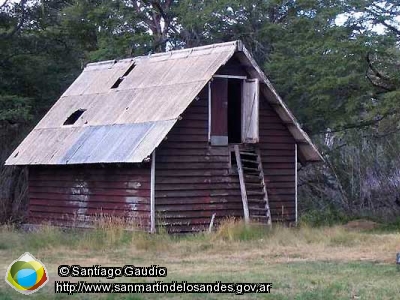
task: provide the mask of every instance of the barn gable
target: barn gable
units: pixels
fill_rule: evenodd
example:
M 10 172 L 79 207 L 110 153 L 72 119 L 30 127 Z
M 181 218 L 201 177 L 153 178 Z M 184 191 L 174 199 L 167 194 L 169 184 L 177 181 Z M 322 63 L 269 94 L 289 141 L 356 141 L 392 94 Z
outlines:
M 89 64 L 77 79 L 55 104 L 40 122 L 6 161 L 6 165 L 51 165 L 113 163 L 139 163 L 149 156 L 171 130 L 184 111 L 211 79 L 216 72 L 234 56 L 252 77 L 259 79 L 261 92 L 273 109 L 285 123 L 299 147 L 299 157 L 302 162 L 321 160 L 321 156 L 306 134 L 300 127 L 272 86 L 240 41 L 225 43 L 176 51 L 129 59 Z

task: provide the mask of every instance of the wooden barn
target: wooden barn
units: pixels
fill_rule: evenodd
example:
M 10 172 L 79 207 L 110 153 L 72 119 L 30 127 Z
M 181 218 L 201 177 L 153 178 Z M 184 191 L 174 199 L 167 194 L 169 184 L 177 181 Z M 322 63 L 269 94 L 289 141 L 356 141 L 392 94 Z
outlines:
M 267 223 L 276 221 L 293 223 L 297 222 L 297 165 L 320 161 L 321 156 L 244 46 L 240 41 L 230 42 L 127 59 L 88 64 L 80 75 L 6 161 L 7 165 L 27 166 L 29 175 L 29 202 L 28 223 L 35 224 L 46 222 L 66 226 L 89 226 L 96 216 L 113 215 L 133 220 L 144 229 L 153 232 L 162 225 L 170 232 L 192 232 L 206 229 L 213 217 L 216 224 L 224 218 L 231 216 Z

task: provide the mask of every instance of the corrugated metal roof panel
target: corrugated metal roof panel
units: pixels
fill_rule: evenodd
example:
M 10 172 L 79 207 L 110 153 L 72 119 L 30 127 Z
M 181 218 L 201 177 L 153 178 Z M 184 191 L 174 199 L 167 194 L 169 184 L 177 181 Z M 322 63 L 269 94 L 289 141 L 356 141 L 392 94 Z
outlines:
M 100 93 L 104 93 L 108 92 L 117 79 L 123 75 L 130 66 L 134 63 L 134 58 L 129 60 L 125 60 L 114 62 L 109 62 L 92 65 L 86 68 L 81 74 L 74 82 L 66 91 L 62 96 L 80 95 L 85 94 Z
M 175 123 L 176 119 L 166 121 L 132 124 L 125 124 L 98 126 L 72 127 L 65 127 L 61 129 L 50 128 L 42 129 L 34 129 L 29 136 L 8 159 L 6 163 L 11 165 L 76 164 L 134 162 L 142 162 L 160 143 Z M 44 145 L 41 147 L 34 147 L 33 144 Z
M 236 51 L 241 51 L 244 65 L 251 67 L 250 71 L 263 82 L 272 95 L 271 100 L 280 105 L 279 113 L 281 117 L 293 122 L 294 126 L 291 130 L 296 139 L 302 136 L 308 145 L 299 147 L 300 152 L 305 152 L 303 157 L 316 159 L 320 158 L 319 153 L 274 90 L 268 80 L 240 42 L 230 42 L 116 61 L 107 61 L 88 65 L 82 73 L 67 90 L 5 163 L 11 165 L 48 164 L 118 162 L 139 162 L 155 149 L 179 117 L 221 66 L 227 62 Z M 63 124 L 69 116 L 79 109 L 86 110 L 73 125 L 64 126 Z M 126 75 L 117 87 L 113 86 L 123 75 Z

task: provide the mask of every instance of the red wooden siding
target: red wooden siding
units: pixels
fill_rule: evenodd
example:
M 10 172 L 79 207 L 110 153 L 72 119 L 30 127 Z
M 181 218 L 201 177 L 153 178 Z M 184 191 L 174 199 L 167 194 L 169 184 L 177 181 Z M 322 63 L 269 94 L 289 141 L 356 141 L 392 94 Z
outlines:
M 59 166 L 29 167 L 29 207 L 28 222 L 33 223 L 50 222 L 58 225 L 75 226 L 81 226 L 83 222 L 88 226 L 94 219 L 99 219 L 101 215 L 111 215 L 128 219 L 133 222 L 148 229 L 149 225 L 150 209 L 150 164 L 118 166 L 112 164 L 103 166 L 98 165 Z
M 238 175 L 232 172 L 229 161 L 230 157 L 228 147 L 214 146 L 208 146 L 208 95 L 206 87 L 199 95 L 199 99 L 191 104 L 167 137 L 166 141 L 162 142 L 156 152 L 156 210 L 157 226 L 165 226 L 169 232 L 186 232 L 203 230 L 208 227 L 212 214 L 216 213 L 216 223 L 229 216 L 243 217 L 243 210 Z M 293 222 L 295 218 L 295 142 L 287 128 L 264 98 L 260 98 L 260 148 L 273 221 Z M 225 66 L 219 73 L 234 75 L 243 75 L 244 71 L 234 62 Z
M 259 144 L 265 177 L 265 182 L 269 196 L 272 219 L 274 221 L 295 222 L 295 141 L 285 125 L 273 109 L 261 95 L 260 102 L 260 122 L 259 126 L 260 142 Z
M 230 169 L 230 155 L 228 146 L 210 146 L 208 142 L 208 87 L 206 87 L 191 104 L 156 151 L 155 177 L 156 224 L 159 227 L 165 226 L 169 232 L 188 232 L 204 230 L 209 226 L 212 215 L 216 214 L 216 224 L 228 216 L 243 217 L 243 209 L 238 175 Z M 90 217 L 102 214 L 131 218 L 148 230 L 150 226 L 150 163 L 145 164 L 53 166 L 29 167 L 29 223 L 36 223 L 47 221 L 62 225 L 75 226 L 88 221 Z M 265 99 L 261 97 L 260 104 L 259 144 L 255 144 L 260 149 L 273 221 L 295 222 L 295 141 L 285 125 Z M 218 72 L 222 74 L 241 75 L 247 74 L 234 58 Z M 218 134 L 228 134 L 225 126 Z M 227 115 L 221 117 L 226 124 Z
M 168 135 L 166 140 L 159 147 L 156 152 L 156 214 L 158 226 L 165 226 L 169 232 L 186 232 L 204 230 L 209 226 L 212 214 L 216 213 L 216 223 L 229 216 L 243 217 L 243 211 L 240 193 L 239 179 L 237 175 L 230 175 L 230 168 L 228 147 L 214 146 L 209 146 L 207 138 L 208 134 L 208 100 L 207 87 L 199 95 L 199 100 L 193 102 L 182 116 L 184 118 L 179 121 Z

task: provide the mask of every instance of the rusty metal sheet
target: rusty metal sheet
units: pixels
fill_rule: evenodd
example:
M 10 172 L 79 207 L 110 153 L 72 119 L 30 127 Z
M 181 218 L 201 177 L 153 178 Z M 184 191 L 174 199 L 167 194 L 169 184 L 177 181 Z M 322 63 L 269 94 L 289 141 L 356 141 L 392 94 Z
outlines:
M 176 120 L 171 120 L 167 121 L 153 122 L 133 124 L 123 124 L 99 126 L 69 127 L 58 129 L 51 128 L 43 129 L 35 129 L 30 134 L 13 153 L 6 162 L 9 165 L 52 165 L 106 163 L 141 162 L 159 145 L 165 136 L 175 124 Z

